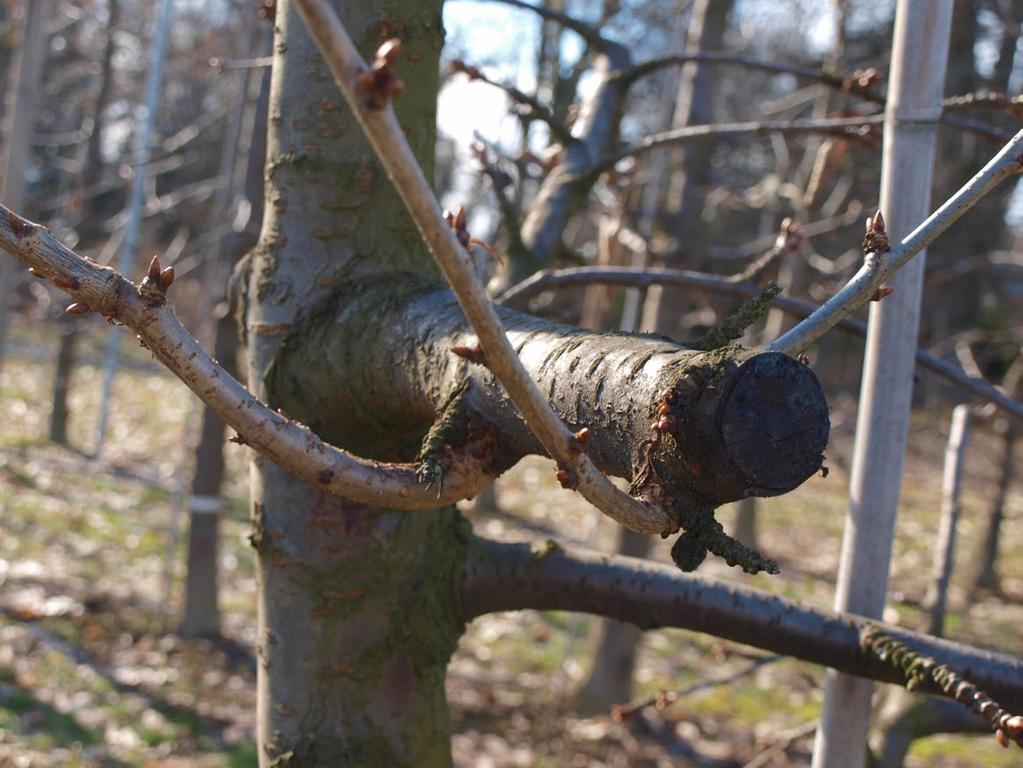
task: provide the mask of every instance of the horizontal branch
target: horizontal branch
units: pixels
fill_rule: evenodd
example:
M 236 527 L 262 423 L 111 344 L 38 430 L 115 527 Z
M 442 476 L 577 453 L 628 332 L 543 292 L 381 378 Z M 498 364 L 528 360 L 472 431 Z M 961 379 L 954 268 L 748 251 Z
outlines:
M 590 174 L 597 176 L 611 169 L 624 159 L 640 156 L 656 149 L 708 137 L 721 138 L 764 135 L 776 133 L 809 133 L 838 135 L 848 138 L 863 138 L 870 134 L 872 127 L 884 124 L 884 114 L 849 118 L 837 118 L 782 121 L 765 121 L 687 126 L 647 136 L 637 143 L 609 155 L 591 168 Z
M 1011 97 L 1004 93 L 989 91 L 979 91 L 974 93 L 969 93 L 950 97 L 943 99 L 943 107 L 945 111 L 954 111 L 958 112 L 985 109 L 1007 112 L 1018 119 L 1023 119 L 1023 94 Z
M 965 213 L 1003 181 L 1023 172 L 1023 129 L 968 182 L 911 233 L 891 250 L 868 251 L 862 267 L 839 291 L 808 318 L 768 345 L 766 349 L 793 354 L 803 351 L 843 319 L 868 301 L 887 278 L 936 239 Z M 877 242 L 887 242 L 882 220 Z
M 147 278 L 139 287 L 114 270 L 81 257 L 58 242 L 46 228 L 27 221 L 0 204 L 0 246 L 31 269 L 36 276 L 45 278 L 76 299 L 78 309 L 95 311 L 137 332 L 140 341 L 238 434 L 238 440 L 280 464 L 284 469 L 329 493 L 362 503 L 397 509 L 436 508 L 476 494 L 492 480 L 466 452 L 449 471 L 442 493 L 418 481 L 414 464 L 392 464 L 362 459 L 321 441 L 310 429 L 268 408 L 218 364 L 183 327 L 166 300 L 166 285 L 161 287 L 158 278 Z
M 679 521 L 672 511 L 640 502 L 621 491 L 595 467 L 571 431 L 561 422 L 518 358 L 478 277 L 470 257 L 443 216 L 432 189 L 409 146 L 404 133 L 387 99 L 396 89 L 387 85 L 381 93 L 367 90 L 379 84 L 398 48 L 382 46 L 371 74 L 334 11 L 322 0 L 297 0 L 296 4 L 345 98 L 369 140 L 476 333 L 487 366 L 501 384 L 547 453 L 557 461 L 563 485 L 577 489 L 588 501 L 621 524 L 639 532 L 658 533 L 678 531 Z
M 681 572 L 671 567 L 622 556 L 611 556 L 574 548 L 564 548 L 549 541 L 542 545 L 499 543 L 476 538 L 472 544 L 463 575 L 462 604 L 466 621 L 491 612 L 526 609 L 575 611 L 608 617 L 647 629 L 672 626 L 701 632 L 829 667 L 857 676 L 904 685 L 912 679 L 893 664 L 883 664 L 863 647 L 864 633 L 874 628 L 953 669 L 1005 705 L 1018 711 L 1023 707 L 1023 659 L 936 638 L 851 615 L 815 608 L 758 590 Z
M 626 287 L 647 288 L 654 285 L 670 285 L 699 288 L 715 294 L 747 298 L 760 295 L 761 289 L 751 283 L 733 281 L 727 278 L 700 272 L 666 269 L 615 267 L 582 267 L 539 272 L 504 292 L 497 300 L 501 305 L 521 307 L 529 299 L 545 291 L 566 287 L 596 284 L 616 285 Z M 1010 415 L 1023 419 L 1023 405 L 981 377 L 973 376 L 924 349 L 918 349 L 915 354 L 918 364 L 982 398 L 993 403 Z M 778 295 L 771 300 L 773 305 L 794 316 L 803 319 L 812 315 L 820 307 L 810 303 Z M 842 317 L 835 327 L 861 338 L 866 338 L 867 324 L 850 317 Z
M 864 73 L 857 72 L 847 76 L 821 69 L 769 61 L 726 51 L 712 51 L 687 54 L 672 55 L 660 58 L 652 59 L 639 63 L 622 75 L 630 83 L 640 78 L 666 67 L 682 65 L 691 63 L 732 65 L 769 72 L 773 74 L 785 74 L 818 82 L 836 89 L 855 94 L 874 103 L 883 103 L 884 96 L 873 90 L 871 86 L 876 79 L 876 74 L 869 71 Z
M 631 85 L 635 80 L 665 67 L 693 63 L 733 65 L 778 74 L 785 74 L 816 82 L 844 92 L 854 94 L 868 101 L 884 107 L 886 97 L 872 87 L 879 77 L 875 69 L 854 72 L 847 76 L 826 70 L 768 61 L 725 51 L 674 55 L 638 63 L 622 74 L 623 81 Z M 1018 117 L 1023 113 L 1023 98 L 988 92 L 947 97 L 942 103 L 945 112 L 964 112 L 971 109 L 986 108 L 1007 112 Z M 1009 139 L 1008 135 L 990 125 L 943 113 L 940 119 L 944 123 L 964 131 L 974 133 L 990 141 L 1003 143 Z

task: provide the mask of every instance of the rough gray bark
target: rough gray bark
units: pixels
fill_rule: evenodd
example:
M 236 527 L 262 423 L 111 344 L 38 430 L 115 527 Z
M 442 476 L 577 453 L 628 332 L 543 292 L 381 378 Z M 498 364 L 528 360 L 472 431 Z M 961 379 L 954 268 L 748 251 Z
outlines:
M 784 355 L 749 356 L 732 347 L 705 353 L 654 337 L 594 333 L 502 309 L 499 314 L 514 348 L 570 430 L 589 429 L 587 452 L 602 472 L 635 480 L 662 404 L 675 426 L 656 446 L 651 458 L 663 484 L 690 504 L 715 506 L 750 495 L 770 496 L 789 491 L 819 469 L 827 428 L 827 412 L 819 385 L 809 369 Z M 450 394 L 467 379 L 463 430 L 501 435 L 491 455 L 498 468 L 506 468 L 525 455 L 543 452 L 488 370 L 450 353 L 452 347 L 473 347 L 476 342 L 451 294 L 428 283 L 389 276 L 385 281 L 359 281 L 340 288 L 305 315 L 279 351 L 267 378 L 278 406 L 331 442 L 344 446 L 359 442 L 373 459 L 407 460 L 416 455 L 420 441 Z
M 252 479 L 253 539 L 260 573 L 258 734 L 261 765 L 450 766 L 449 727 L 443 687 L 446 664 L 461 630 L 454 591 L 465 538 L 463 524 L 452 510 L 392 513 L 330 497 L 265 460 L 256 459 Z M 390 269 L 433 274 L 432 264 L 400 202 L 346 108 L 327 69 L 290 2 L 278 2 L 270 106 L 267 203 L 260 242 L 251 259 L 245 318 L 250 384 L 260 396 L 274 403 L 279 394 L 262 379 L 279 343 L 302 311 L 350 275 Z M 397 70 L 413 86 L 395 105 L 421 162 L 430 173 L 434 148 L 438 58 L 442 37 L 439 1 L 386 0 L 375 4 L 333 3 L 366 56 L 378 47 L 383 19 L 403 38 L 405 56 Z

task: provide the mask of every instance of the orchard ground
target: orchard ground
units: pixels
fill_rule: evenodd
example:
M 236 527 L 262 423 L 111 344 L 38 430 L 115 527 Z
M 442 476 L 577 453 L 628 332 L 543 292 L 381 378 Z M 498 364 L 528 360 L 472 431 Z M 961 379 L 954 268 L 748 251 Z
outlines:
M 200 411 L 193 395 L 126 338 L 108 438 L 101 458 L 90 458 L 102 374 L 97 367 L 106 327 L 92 323 L 83 346 L 85 364 L 74 372 L 70 450 L 45 441 L 56 338 L 40 325 L 15 327 L 0 385 L 0 766 L 254 766 L 256 576 L 247 537 L 247 448 L 228 444 L 229 474 L 220 555 L 224 641 L 185 640 L 172 633 L 181 607 L 187 498 Z M 699 687 L 661 711 L 651 707 L 622 724 L 607 715 L 581 719 L 571 713 L 572 696 L 591 658 L 597 619 L 577 614 L 525 612 L 491 615 L 471 623 L 450 666 L 448 682 L 456 766 L 509 766 L 740 766 L 774 743 L 780 735 L 817 717 L 824 669 L 789 659 L 758 664 L 759 651 L 680 630 L 650 632 L 643 640 L 637 682 L 638 696 Z M 700 572 L 744 583 L 823 607 L 830 607 L 845 510 L 855 401 L 832 395 L 833 437 L 827 453 L 831 472 L 786 496 L 761 503 L 758 521 L 761 545 L 782 564 L 782 576 L 745 576 L 712 559 Z M 997 471 L 999 442 L 983 424 L 975 429 L 966 467 L 960 536 L 945 634 L 956 640 L 1020 653 L 1023 621 L 1023 496 L 1017 483 L 1009 497 L 1000 564 L 1006 596 L 967 603 L 965 591 Z M 919 629 L 936 528 L 950 401 L 915 412 L 891 576 L 892 598 L 886 619 Z M 551 462 L 530 458 L 498 481 L 501 512 L 465 508 L 474 525 L 495 539 L 551 538 L 613 551 L 614 525 L 556 483 Z M 1018 758 L 989 738 L 938 736 L 915 743 L 909 766 L 1011 766 Z M 808 765 L 811 739 L 802 737 L 772 759 L 770 767 Z M 668 561 L 668 543 L 657 542 L 652 557 Z M 172 588 L 167 602 L 167 552 L 172 553 Z

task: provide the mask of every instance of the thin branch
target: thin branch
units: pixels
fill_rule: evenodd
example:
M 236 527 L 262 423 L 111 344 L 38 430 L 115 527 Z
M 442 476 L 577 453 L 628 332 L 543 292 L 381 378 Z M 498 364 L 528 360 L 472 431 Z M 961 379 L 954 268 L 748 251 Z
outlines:
M 674 55 L 648 60 L 635 65 L 621 76 L 630 84 L 640 78 L 666 67 L 694 63 L 734 65 L 779 74 L 786 74 L 820 83 L 845 92 L 852 93 L 874 103 L 883 104 L 884 96 L 873 90 L 871 86 L 879 79 L 876 70 L 857 71 L 847 76 L 825 70 L 764 60 L 725 51 L 711 52 Z
M 819 720 L 815 718 L 800 725 L 782 732 L 778 736 L 773 744 L 750 761 L 742 766 L 742 768 L 763 768 L 771 763 L 773 758 L 790 747 L 793 742 L 813 734 L 818 726 Z
M 887 251 L 880 248 L 867 251 L 863 266 L 837 293 L 808 318 L 768 345 L 768 350 L 795 354 L 804 350 L 822 336 L 839 321 L 860 307 L 873 296 L 884 280 L 932 242 L 965 213 L 1003 181 L 1023 172 L 1023 130 L 1021 130 L 991 161 L 929 217 L 895 247 Z M 884 235 L 882 219 L 879 240 L 888 240 Z
M 602 51 L 615 44 L 600 34 L 599 28 L 575 18 L 567 14 L 553 10 L 545 6 L 533 5 L 522 0 L 491 0 L 513 7 L 531 11 L 548 21 L 552 21 L 576 33 L 586 42 L 588 46 L 598 51 Z
M 705 633 L 829 667 L 852 675 L 904 685 L 914 679 L 900 665 L 883 662 L 863 641 L 873 635 L 895 638 L 921 654 L 957 670 L 963 677 L 987 691 L 1005 707 L 1023 708 L 1023 659 L 936 638 L 856 616 L 815 608 L 758 590 L 681 572 L 674 568 L 634 558 L 561 547 L 549 541 L 542 546 L 474 540 L 462 579 L 462 603 L 465 620 L 493 612 L 524 609 L 576 611 L 609 617 L 644 628 L 677 627 Z M 921 690 L 943 694 L 940 688 L 924 680 Z
M 397 509 L 436 508 L 476 494 L 492 480 L 466 452 L 447 473 L 442 493 L 418 481 L 415 465 L 383 463 L 362 459 L 325 443 L 306 427 L 268 408 L 220 366 L 183 327 L 166 301 L 166 287 L 160 282 L 159 269 L 138 287 L 115 270 L 85 259 L 61 244 L 43 227 L 29 222 L 0 205 L 0 246 L 33 270 L 34 275 L 44 277 L 76 299 L 69 309 L 74 313 L 92 310 L 134 330 L 145 347 L 239 434 L 236 441 L 252 447 L 295 475 L 310 482 L 326 492 L 362 503 Z
M 513 258 L 517 258 L 526 249 L 521 237 L 519 212 L 512 197 L 509 193 L 509 188 L 513 183 L 510 175 L 501 168 L 496 159 L 492 158 L 490 148 L 482 138 L 477 136 L 469 149 L 479 163 L 484 174 L 490 178 L 494 193 L 508 237 L 508 252 Z
M 348 103 L 375 150 L 477 334 L 486 366 L 503 387 L 546 452 L 559 463 L 559 479 L 565 487 L 577 488 L 585 498 L 625 527 L 644 533 L 662 533 L 679 529 L 673 513 L 646 505 L 622 492 L 598 470 L 585 452 L 582 442 L 562 423 L 534 383 L 509 342 L 497 314 L 477 276 L 472 260 L 449 226 L 389 104 L 377 102 L 373 93 L 368 100 L 365 86 L 372 78 L 339 19 L 323 0 L 295 0 L 298 7 Z M 394 51 L 393 47 L 378 53 L 378 60 Z
M 698 288 L 722 295 L 742 297 L 754 297 L 760 294 L 760 288 L 747 282 L 733 282 L 728 278 L 700 272 L 668 269 L 613 267 L 584 267 L 539 272 L 509 289 L 498 298 L 498 303 L 507 306 L 522 306 L 525 301 L 545 291 L 569 286 L 605 284 L 627 287 L 647 288 L 653 285 L 674 285 Z M 915 356 L 918 364 L 982 398 L 993 403 L 1012 416 L 1023 420 L 1023 405 L 981 377 L 975 377 L 923 349 L 918 349 Z M 820 308 L 813 304 L 782 296 L 771 299 L 773 305 L 794 316 L 802 318 L 811 317 Z M 845 316 L 834 327 L 865 339 L 867 327 L 864 322 Z
M 885 106 L 885 96 L 872 88 L 879 79 L 879 73 L 874 69 L 858 70 L 847 76 L 826 70 L 768 61 L 723 51 L 675 55 L 649 60 L 635 65 L 621 75 L 624 82 L 630 85 L 641 77 L 668 66 L 699 63 L 732 65 L 779 74 L 786 74 L 820 83 L 846 93 L 851 93 L 880 106 Z M 1017 117 L 1023 116 L 1023 98 L 990 92 L 947 97 L 942 103 L 946 112 L 960 112 L 980 108 L 987 108 L 1007 112 Z M 990 141 L 1004 143 L 1009 137 L 990 125 L 943 113 L 941 121 L 958 129 L 977 134 Z
M 512 85 L 493 80 L 482 72 L 478 67 L 469 65 L 458 59 L 454 59 L 450 65 L 452 72 L 463 73 L 472 81 L 479 81 L 504 91 L 513 102 L 525 108 L 525 117 L 543 122 L 550 130 L 553 136 L 563 144 L 573 140 L 570 130 L 564 123 L 557 119 L 551 110 L 537 98 L 526 93 Z
M 660 711 L 679 700 L 714 687 L 731 684 L 757 671 L 763 667 L 786 658 L 781 655 L 768 655 L 755 658 L 741 668 L 726 675 L 702 680 L 677 691 L 661 691 L 626 704 L 614 706 L 611 711 L 612 719 L 618 722 L 626 720 L 648 707 L 653 707 Z
M 987 109 L 1006 112 L 1019 119 L 1023 119 L 1023 95 L 1010 97 L 1006 94 L 992 91 L 979 91 L 974 93 L 970 93 L 949 97 L 943 100 L 943 107 L 946 112 L 957 111 L 970 111 L 978 109 Z
M 765 121 L 687 126 L 647 136 L 637 143 L 608 156 L 593 165 L 589 172 L 592 176 L 597 176 L 611 169 L 624 159 L 637 157 L 656 149 L 712 136 L 718 138 L 765 135 L 775 133 L 812 133 L 836 135 L 847 138 L 862 139 L 870 135 L 872 127 L 884 124 L 884 114 L 880 114 L 849 118 L 832 118 L 816 120 Z

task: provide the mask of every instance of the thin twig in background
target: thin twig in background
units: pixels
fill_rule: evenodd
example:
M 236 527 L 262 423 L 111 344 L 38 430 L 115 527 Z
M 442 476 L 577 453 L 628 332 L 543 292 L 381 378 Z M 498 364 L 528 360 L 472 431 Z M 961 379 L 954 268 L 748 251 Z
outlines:
M 867 302 L 886 279 L 937 238 L 952 224 L 1003 181 L 1023 172 L 1023 130 L 1021 130 L 991 161 L 900 243 L 889 250 L 882 220 L 868 220 L 868 238 L 873 233 L 877 244 L 866 247 L 864 265 L 837 293 L 808 318 L 768 345 L 767 350 L 795 354 L 803 351 L 815 342 L 843 318 Z

